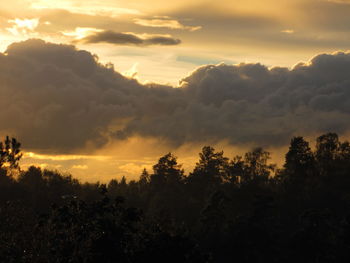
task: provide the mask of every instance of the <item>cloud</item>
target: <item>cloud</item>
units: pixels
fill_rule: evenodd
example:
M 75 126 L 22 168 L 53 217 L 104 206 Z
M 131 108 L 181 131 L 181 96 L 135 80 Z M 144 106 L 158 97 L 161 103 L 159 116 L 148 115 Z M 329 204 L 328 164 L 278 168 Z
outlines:
M 349 11 L 350 5 L 340 1 L 336 3 L 325 0 L 311 0 L 282 1 L 268 0 L 269 4 L 256 1 L 239 1 L 234 7 L 227 1 L 221 1 L 220 5 L 216 2 L 210 3 L 206 1 L 184 2 L 170 5 L 158 1 L 149 5 L 144 2 L 136 4 L 125 1 L 116 3 L 112 0 L 99 2 L 94 0 L 88 1 L 82 6 L 80 2 L 76 0 L 53 1 L 37 0 L 15 5 L 20 8 L 13 8 L 13 0 L 7 8 L 12 10 L 0 24 L 16 33 L 7 23 L 7 19 L 39 17 L 41 22 L 30 37 L 40 37 L 51 41 L 69 43 L 69 37 L 62 36 L 61 32 L 74 31 L 76 27 L 95 28 L 103 30 L 113 29 L 119 32 L 134 32 L 133 34 L 144 32 L 151 34 L 166 34 L 169 30 L 176 31 L 176 37 L 184 42 L 186 47 L 194 47 L 198 50 L 208 49 L 212 52 L 229 54 L 234 49 L 242 59 L 248 56 L 255 57 L 261 57 L 259 53 L 273 50 L 274 62 L 279 61 L 282 52 L 290 54 L 291 48 L 298 51 L 304 57 L 320 50 L 333 50 L 347 48 L 349 43 Z M 289 55 L 283 65 L 290 65 L 296 57 Z M 282 29 L 294 29 L 294 34 L 281 34 Z M 266 60 L 267 64 L 271 62 L 271 55 Z M 18 41 L 21 37 L 9 36 Z M 51 25 L 44 24 L 47 20 Z M 194 35 L 191 31 L 197 30 Z M 164 16 L 153 16 L 159 14 Z M 281 9 L 286 11 L 281 13 Z M 2 47 L 6 46 L 3 42 Z
M 99 32 L 103 31 L 95 28 L 83 27 L 78 27 L 73 31 L 63 31 L 61 32 L 64 36 L 73 37 L 74 39 L 79 40 L 83 39 L 93 33 L 98 32 Z
M 350 1 L 348 0 L 325 0 L 328 2 L 339 4 L 350 4 Z
M 138 70 L 137 68 L 139 63 L 135 62 L 137 63 L 132 64 L 134 65 L 129 69 L 123 72 L 122 74 L 127 77 L 132 78 L 137 78 Z
M 39 20 L 38 18 L 28 19 L 21 19 L 17 18 L 15 19 L 11 19 L 7 22 L 13 26 L 6 28 L 7 31 L 14 35 L 17 35 L 31 33 L 37 28 L 39 24 Z
M 110 156 L 96 155 L 71 155 L 73 154 L 67 155 L 51 155 L 39 154 L 31 152 L 24 152 L 23 157 L 26 159 L 40 160 L 53 161 L 75 161 L 88 160 L 107 161 L 111 161 L 111 157 Z
M 89 35 L 81 39 L 82 42 L 91 44 L 92 43 L 107 43 L 117 45 L 135 45 L 139 46 L 160 45 L 177 45 L 181 43 L 181 40 L 172 37 L 168 35 L 137 35 L 133 33 L 122 33 L 116 32 L 109 30 L 106 31 L 98 32 Z
M 93 15 L 114 16 L 118 16 L 127 14 L 131 14 L 135 15 L 142 14 L 138 10 L 129 8 L 120 8 L 117 4 L 113 3 L 104 3 L 97 1 L 88 1 L 83 5 L 80 3 L 74 3 L 74 1 L 67 0 L 53 1 L 39 0 L 31 1 L 31 8 L 40 10 L 53 9 L 59 9 L 68 10 L 74 13 L 81 14 Z
M 306 1 L 301 4 L 300 8 L 303 10 L 312 10 L 312 12 L 305 14 L 301 17 L 303 25 L 310 33 L 317 32 L 321 36 L 328 36 L 337 39 L 338 42 L 349 43 L 348 35 L 350 30 L 350 25 L 349 27 L 350 19 L 349 15 L 350 9 L 350 1 L 334 0 L 325 0 L 321 1 Z
M 155 17 L 157 18 L 149 19 L 144 19 L 138 18 L 134 19 L 135 24 L 147 27 L 155 27 L 175 29 L 180 29 L 184 30 L 195 31 L 201 29 L 201 26 L 186 26 L 182 24 L 178 21 L 170 18 L 168 17 Z
M 292 34 L 296 32 L 292 29 L 284 29 L 286 30 L 282 30 L 281 33 Z
M 29 40 L 9 46 L 6 53 L 0 55 L 0 123 L 0 135 L 8 134 L 17 137 L 24 145 L 27 150 L 44 153 L 66 153 L 87 154 L 115 142 L 123 142 L 135 137 L 155 140 L 177 147 L 191 143 L 196 144 L 216 143 L 223 140 L 232 145 L 244 145 L 279 146 L 287 144 L 292 135 L 312 135 L 330 131 L 334 131 L 344 135 L 350 132 L 350 53 L 319 54 L 307 63 L 300 63 L 292 69 L 278 67 L 270 68 L 260 64 L 247 64 L 229 65 L 223 64 L 202 66 L 183 79 L 179 88 L 154 84 L 142 85 L 135 80 L 123 76 L 111 67 L 100 64 L 97 57 L 86 51 L 76 49 L 72 46 L 52 44 L 39 40 Z
M 135 110 L 129 101 L 135 100 L 130 97 L 137 96 L 137 91 L 144 90 L 135 80 L 128 79 L 110 69 L 97 63 L 96 58 L 86 51 L 78 51 L 72 46 L 49 44 L 39 40 L 30 40 L 25 42 L 11 45 L 5 54 L 0 55 L 0 78 L 2 83 L 1 88 L 0 106 L 1 110 L 0 120 L 7 124 L 1 129 L 0 134 L 11 133 L 21 139 L 29 149 L 46 149 L 59 152 L 65 152 L 85 146 L 88 142 L 93 146 L 104 145 L 108 136 L 107 126 L 111 125 L 114 118 L 119 120 L 118 124 L 122 125 L 121 120 L 129 117 Z

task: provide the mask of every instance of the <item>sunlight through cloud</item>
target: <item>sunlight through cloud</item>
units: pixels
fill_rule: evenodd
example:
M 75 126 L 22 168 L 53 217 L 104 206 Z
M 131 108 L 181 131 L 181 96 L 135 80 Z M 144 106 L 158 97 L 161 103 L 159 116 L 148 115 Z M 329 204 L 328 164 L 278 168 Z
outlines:
M 103 30 L 95 29 L 97 28 L 82 27 L 78 27 L 73 31 L 62 31 L 61 33 L 65 36 L 72 37 L 77 40 L 80 40 L 84 38 L 93 33 L 101 32 Z
M 286 29 L 281 31 L 282 33 L 291 34 L 295 33 L 295 31 L 291 29 Z
M 40 10 L 43 9 L 62 9 L 67 10 L 73 13 L 85 14 L 88 15 L 111 16 L 116 16 L 128 14 L 136 15 L 141 14 L 138 10 L 118 7 L 114 5 L 106 5 L 99 1 L 92 1 L 84 2 L 84 4 L 77 2 L 66 0 L 57 1 L 43 0 L 36 0 L 31 3 L 31 8 Z
M 123 72 L 123 75 L 129 78 L 137 78 L 138 70 L 137 68 L 139 64 L 138 62 L 137 62 L 133 64 L 131 68 Z
M 39 20 L 38 18 L 28 19 L 21 19 L 17 18 L 15 19 L 11 19 L 7 22 L 13 26 L 11 27 L 6 28 L 7 31 L 14 35 L 27 34 L 33 32 L 37 28 L 39 24 Z
M 182 24 L 178 21 L 173 19 L 171 19 L 168 17 L 157 17 L 159 18 L 149 19 L 134 19 L 135 24 L 148 27 L 158 27 L 162 28 L 179 29 L 185 30 L 194 31 L 198 30 L 202 28 L 201 26 L 186 26 Z
M 101 160 L 103 161 L 111 159 L 111 157 L 109 156 L 95 155 L 51 155 L 39 154 L 32 152 L 24 152 L 23 157 L 25 159 L 29 159 L 29 158 L 41 160 L 63 161 L 72 160 Z

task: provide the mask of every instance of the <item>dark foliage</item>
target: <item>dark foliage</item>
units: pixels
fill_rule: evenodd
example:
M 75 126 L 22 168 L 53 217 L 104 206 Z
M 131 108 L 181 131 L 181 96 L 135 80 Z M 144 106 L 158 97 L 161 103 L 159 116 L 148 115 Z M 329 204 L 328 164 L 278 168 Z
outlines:
M 301 137 L 292 138 L 289 149 L 285 156 L 285 163 L 281 169 L 270 163 L 270 153 L 260 148 L 256 148 L 242 156 L 227 158 L 222 151 L 216 152 L 214 148 L 206 146 L 199 155 L 199 160 L 192 172 L 187 176 L 174 155 L 169 153 L 159 159 L 152 172 L 143 170 L 139 181 L 113 180 L 106 185 L 98 183 L 81 183 L 70 176 L 34 167 L 21 171 L 18 164 L 21 157 L 20 144 L 14 139 L 7 138 L 0 146 L 0 262 L 209 262 L 298 262 L 302 263 L 349 262 L 350 255 L 350 143 L 341 142 L 336 134 L 328 133 L 317 138 L 315 150 L 311 149 L 308 142 Z

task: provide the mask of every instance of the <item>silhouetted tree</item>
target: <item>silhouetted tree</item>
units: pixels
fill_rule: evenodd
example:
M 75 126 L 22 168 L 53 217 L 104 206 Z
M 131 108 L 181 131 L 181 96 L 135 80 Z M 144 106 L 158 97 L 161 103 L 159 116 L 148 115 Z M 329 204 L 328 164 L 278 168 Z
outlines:
M 21 149 L 20 151 L 21 144 L 14 138 L 11 139 L 7 136 L 4 142 L 0 142 L 0 168 L 5 164 L 7 163 L 10 168 L 18 168 L 18 163 L 22 156 Z
M 330 173 L 333 168 L 334 165 L 339 153 L 340 145 L 339 139 L 337 134 L 333 133 L 329 133 L 322 135 L 317 138 L 316 148 L 315 155 L 320 171 L 322 175 L 326 175 Z
M 236 185 L 240 183 L 242 178 L 245 176 L 245 163 L 242 157 L 243 156 L 235 156 L 230 162 L 229 164 L 228 175 L 229 182 L 234 185 Z
M 202 152 L 198 154 L 200 158 L 196 165 L 192 174 L 191 174 L 189 179 L 195 182 L 197 182 L 205 188 L 209 186 L 212 187 L 221 183 L 228 179 L 228 173 L 229 165 L 228 158 L 224 157 L 223 151 L 219 152 L 215 152 L 215 148 L 208 146 L 202 147 Z
M 177 159 L 173 154 L 169 153 L 160 158 L 157 164 L 153 166 L 154 173 L 151 175 L 150 179 L 150 183 L 156 187 L 156 188 L 161 187 L 167 184 L 174 185 L 182 182 L 184 178 L 184 172 L 180 164 L 177 163 Z
M 150 183 L 150 176 L 147 170 L 145 169 L 147 168 L 144 168 L 140 176 L 139 181 L 140 185 L 144 186 Z
M 291 141 L 289 149 L 285 157 L 284 172 L 287 178 L 288 182 L 295 183 L 301 183 L 310 176 L 311 176 L 314 171 L 315 167 L 315 163 L 314 156 L 312 152 L 308 142 L 303 139 L 303 137 L 294 137 Z
M 243 176 L 241 179 L 241 184 L 253 183 L 251 182 L 258 183 L 266 183 L 268 180 L 272 172 L 274 172 L 276 165 L 274 164 L 269 164 L 268 161 L 271 157 L 269 152 L 265 151 L 261 148 L 256 148 L 249 152 L 246 153 L 244 159 L 244 171 Z

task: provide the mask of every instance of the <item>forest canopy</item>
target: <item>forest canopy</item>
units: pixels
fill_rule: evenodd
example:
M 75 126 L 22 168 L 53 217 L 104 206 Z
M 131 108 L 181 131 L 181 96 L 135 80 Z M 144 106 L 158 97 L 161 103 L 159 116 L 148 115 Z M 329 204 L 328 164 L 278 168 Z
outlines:
M 95 183 L 81 183 L 70 175 L 33 166 L 25 170 L 20 169 L 21 145 L 16 139 L 7 137 L 0 144 L 0 262 L 143 262 L 148 261 L 185 262 L 225 262 L 229 261 L 246 262 L 347 262 L 350 258 L 350 173 L 350 145 L 348 141 L 341 141 L 336 133 L 329 133 L 318 136 L 314 150 L 303 137 L 292 137 L 282 168 L 271 163 L 270 153 L 262 148 L 255 148 L 241 156 L 226 157 L 223 151 L 218 151 L 210 146 L 204 146 L 192 172 L 186 175 L 173 152 L 159 158 L 151 171 L 142 170 L 138 180 L 114 179 L 107 184 Z

